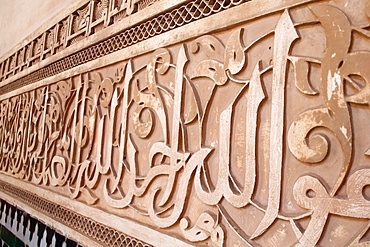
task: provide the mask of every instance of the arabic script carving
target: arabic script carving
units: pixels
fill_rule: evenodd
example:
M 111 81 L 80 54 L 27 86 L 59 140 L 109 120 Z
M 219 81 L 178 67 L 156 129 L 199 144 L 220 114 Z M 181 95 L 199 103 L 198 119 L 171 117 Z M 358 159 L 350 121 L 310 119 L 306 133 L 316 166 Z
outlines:
M 366 45 L 370 37 L 368 20 L 352 22 L 344 10 L 332 3 L 315 4 L 289 8 L 272 14 L 270 18 L 274 25 L 264 25 L 264 18 L 259 19 L 261 30 L 252 34 L 253 25 L 245 23 L 223 32 L 201 36 L 195 39 L 96 70 L 80 74 L 3 100 L 0 104 L 0 168 L 3 173 L 43 186 L 69 197 L 128 218 L 130 209 L 149 224 L 162 229 L 173 228 L 190 242 L 209 242 L 216 246 L 223 246 L 235 241 L 248 245 L 280 245 L 313 246 L 331 241 L 343 241 L 350 245 L 357 233 L 357 243 L 367 231 L 370 209 L 366 189 L 370 182 L 370 170 L 367 163 L 368 147 L 355 153 L 356 142 L 366 143 L 366 138 L 356 132 L 356 128 L 366 131 L 362 123 L 356 122 L 357 115 L 368 110 L 370 90 L 368 66 L 370 54 Z M 108 24 L 112 13 L 120 9 L 111 1 L 102 1 L 99 6 L 92 5 L 71 19 L 72 30 L 77 34 L 102 18 Z M 330 228 L 339 227 L 330 221 L 331 216 L 353 219 L 357 230 L 336 240 L 327 237 Z M 304 47 L 307 37 L 314 30 L 318 37 L 309 37 L 313 47 L 307 54 Z M 61 33 L 57 29 L 47 37 L 47 48 L 54 49 L 52 37 Z M 123 0 L 128 15 L 134 10 Z

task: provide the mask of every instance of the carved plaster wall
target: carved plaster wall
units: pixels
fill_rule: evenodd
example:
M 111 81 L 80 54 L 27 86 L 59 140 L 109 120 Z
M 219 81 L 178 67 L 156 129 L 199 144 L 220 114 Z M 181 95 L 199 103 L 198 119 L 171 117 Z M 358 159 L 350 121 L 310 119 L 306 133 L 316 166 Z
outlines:
M 368 234 L 370 213 L 370 145 L 368 128 L 370 92 L 370 2 L 363 0 L 351 1 L 269 0 L 197 0 L 193 1 L 147 0 L 92 0 L 81 1 L 79 7 L 42 32 L 35 35 L 2 58 L 0 65 L 0 197 L 22 209 L 81 244 L 87 246 L 271 246 L 366 246 L 370 238 Z

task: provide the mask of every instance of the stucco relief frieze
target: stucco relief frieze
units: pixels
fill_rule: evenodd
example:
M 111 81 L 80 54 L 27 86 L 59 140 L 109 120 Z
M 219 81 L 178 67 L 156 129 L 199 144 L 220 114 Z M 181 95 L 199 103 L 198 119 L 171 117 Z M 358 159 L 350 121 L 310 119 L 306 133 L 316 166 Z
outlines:
M 370 185 L 369 150 L 366 121 L 369 116 L 370 77 L 369 70 L 370 52 L 369 11 L 359 11 L 357 17 L 340 2 L 322 2 L 287 8 L 219 32 L 208 34 L 101 68 L 81 73 L 0 101 L 0 168 L 1 172 L 110 213 L 149 225 L 161 232 L 174 234 L 188 243 L 222 246 L 325 246 L 354 245 L 366 242 L 370 216 L 369 185 Z M 86 26 L 86 13 L 93 10 L 88 8 L 74 17 L 80 20 L 74 31 L 76 35 Z M 96 12 L 109 20 L 108 2 L 103 2 Z
M 20 76 L 22 81 L 17 84 L 28 84 L 63 71 L 67 69 L 108 54 L 125 47 L 196 20 L 210 15 L 243 3 L 249 0 L 237 0 L 227 1 L 223 0 L 211 1 L 198 0 L 188 1 L 182 1 L 172 4 L 176 6 L 181 3 L 180 7 L 160 14 L 156 16 L 150 16 L 151 20 L 141 23 L 133 22 L 134 26 L 130 28 L 121 34 L 107 40 L 106 33 L 102 33 L 103 30 L 120 22 L 124 22 L 126 18 L 141 11 L 159 1 L 157 0 L 91 0 L 38 36 L 33 39 L 26 45 L 19 49 L 13 54 L 0 61 L 0 81 L 12 80 L 12 77 L 19 74 L 29 68 L 34 68 L 43 61 L 51 65 L 50 69 L 36 70 L 38 72 L 31 77 L 29 74 Z M 103 41 L 96 49 L 85 51 L 75 54 L 76 50 L 80 50 L 81 46 L 81 41 L 93 35 L 96 40 Z M 66 53 L 73 53 L 65 61 L 54 62 L 59 59 L 53 55 L 61 54 L 68 47 L 73 47 Z M 67 65 L 73 60 L 71 67 Z M 108 37 L 112 35 L 108 31 Z M 4 94 L 4 88 L 0 92 Z M 111 45 L 113 41 L 116 45 Z M 48 62 L 45 58 L 49 58 Z
M 3 80 L 18 73 L 26 68 L 36 64 L 43 60 L 47 57 L 53 55 L 74 43 L 101 30 L 101 29 L 121 20 L 130 15 L 144 9 L 158 0 L 92 0 L 82 6 L 67 17 L 59 22 L 16 52 L 6 59 L 1 64 L 1 75 L 0 79 Z

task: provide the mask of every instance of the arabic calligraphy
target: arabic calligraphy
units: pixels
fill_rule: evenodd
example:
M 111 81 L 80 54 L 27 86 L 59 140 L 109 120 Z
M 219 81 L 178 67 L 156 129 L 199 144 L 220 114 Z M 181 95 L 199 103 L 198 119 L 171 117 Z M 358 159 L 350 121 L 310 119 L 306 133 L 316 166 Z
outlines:
M 159 228 L 177 227 L 185 239 L 191 242 L 211 241 L 214 246 L 224 246 L 231 232 L 248 245 L 259 245 L 263 236 L 271 234 L 269 230 L 277 224 L 288 224 L 295 237 L 296 246 L 315 246 L 323 236 L 329 215 L 368 220 L 370 216 L 369 201 L 362 191 L 369 183 L 370 173 L 366 163 L 359 165 L 354 153 L 354 122 L 351 110 L 359 105 L 368 105 L 370 92 L 368 65 L 370 51 L 352 49 L 354 32 L 369 40 L 368 25 L 359 26 L 352 24 L 344 12 L 338 8 L 327 4 L 314 4 L 304 8 L 311 20 L 300 23 L 293 21 L 296 14 L 288 8 L 276 14 L 275 27 L 266 27 L 265 33 L 250 41 L 247 23 L 227 31 L 227 35 L 205 35 L 172 47 L 160 48 L 149 54 L 93 71 L 80 74 L 4 100 L 0 104 L 0 170 L 4 173 L 52 189 L 61 188 L 60 193 L 92 205 L 116 212 L 130 208 L 150 219 L 150 223 Z M 302 29 L 309 24 L 323 29 L 325 51 L 316 58 L 302 55 L 295 51 L 305 33 Z M 78 26 L 71 28 L 77 38 L 83 28 L 88 28 L 88 18 L 92 18 L 94 4 L 72 18 L 79 19 Z M 255 208 L 259 213 L 259 220 L 254 220 L 249 230 L 243 229 L 243 222 L 232 214 Z M 116 7 L 103 1 L 99 14 L 108 23 Z M 291 93 L 298 97 L 316 102 L 313 106 L 292 107 Z M 287 212 L 283 193 L 290 193 L 294 203 L 291 214 Z M 329 180 L 317 171 L 327 164 L 335 171 Z M 207 211 L 188 213 L 188 207 L 193 199 Z M 136 1 L 122 1 L 122 6 L 129 15 Z M 285 179 L 288 169 L 303 169 L 294 177 Z M 340 152 L 340 157 L 331 163 L 332 150 Z M 315 69 L 320 79 L 315 83 L 310 73 Z M 261 55 L 262 48 L 269 50 L 268 59 Z M 44 38 L 51 40 L 57 31 Z M 73 40 L 74 34 L 70 32 L 67 37 Z M 47 47 L 54 49 L 50 40 Z M 364 149 L 362 156 L 369 155 Z

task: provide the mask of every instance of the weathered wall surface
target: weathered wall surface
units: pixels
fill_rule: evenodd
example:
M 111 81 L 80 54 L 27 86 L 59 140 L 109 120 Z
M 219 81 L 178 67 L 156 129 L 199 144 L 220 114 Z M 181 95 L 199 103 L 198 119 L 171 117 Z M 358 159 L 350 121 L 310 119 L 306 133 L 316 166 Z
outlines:
M 370 94 L 370 11 L 369 1 L 273 1 L 263 0 L 241 1 L 105 1 L 88 1 L 43 32 L 28 40 L 0 63 L 0 195 L 2 199 L 13 202 L 87 247 L 97 245 L 120 246 L 128 241 L 137 241 L 136 245 L 173 246 L 201 245 L 228 246 L 357 246 L 368 242 L 370 210 L 370 171 L 368 127 Z
M 0 57 L 5 55 L 5 53 L 9 51 L 31 34 L 42 26 L 47 26 L 55 23 L 49 23 L 51 19 L 52 19 L 65 9 L 67 9 L 75 1 L 71 0 L 65 0 L 61 1 L 53 0 L 36 0 L 32 1 L 12 0 L 0 0 L 0 32 L 1 36 L 0 41 Z

